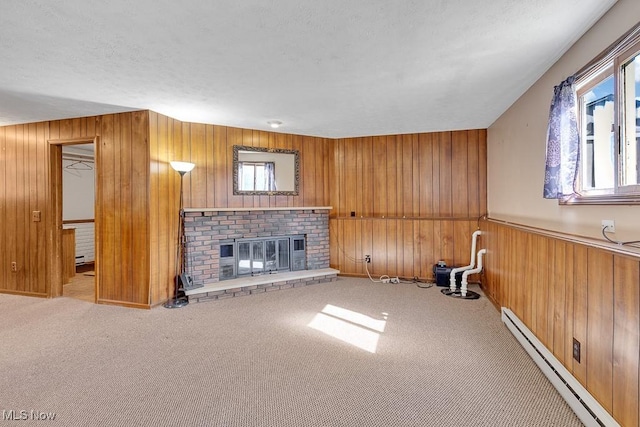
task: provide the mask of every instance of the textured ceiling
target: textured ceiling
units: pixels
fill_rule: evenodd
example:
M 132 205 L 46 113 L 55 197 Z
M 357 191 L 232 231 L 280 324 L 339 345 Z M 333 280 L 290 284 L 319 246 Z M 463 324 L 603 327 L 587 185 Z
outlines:
M 82 116 L 147 108 L 184 121 L 218 124 L 255 129 L 268 129 L 267 120 L 281 120 L 284 133 L 337 137 L 392 134 L 488 127 L 588 29 L 616 0 L 404 0 L 333 0 L 315 1 L 293 0 L 134 0 L 3 0 L 0 20 L 0 125 Z

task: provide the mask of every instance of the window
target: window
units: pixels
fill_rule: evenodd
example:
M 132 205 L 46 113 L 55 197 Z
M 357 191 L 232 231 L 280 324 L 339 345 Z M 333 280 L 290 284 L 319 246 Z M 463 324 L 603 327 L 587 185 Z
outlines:
M 606 72 L 589 82 L 587 86 L 577 90 L 579 113 L 579 117 L 581 141 L 580 186 L 583 192 L 587 192 L 599 190 L 611 192 L 614 188 L 615 164 L 615 131 L 614 96 L 614 80 L 610 67 Z
M 239 181 L 239 189 L 242 191 L 276 191 L 275 172 L 275 163 L 271 162 L 240 162 L 238 175 Z
M 588 67 L 586 71 L 577 75 L 576 89 L 580 138 L 580 152 L 578 186 L 579 195 L 566 203 L 640 203 L 640 25 L 631 31 Z
M 631 188 L 635 192 L 640 191 L 637 184 L 640 184 L 640 171 L 638 167 L 640 154 L 639 148 L 640 136 L 640 43 L 633 48 L 630 57 L 626 58 L 621 65 L 620 75 L 621 85 L 621 98 L 620 102 L 621 110 L 620 154 L 622 167 L 620 172 L 622 186 Z

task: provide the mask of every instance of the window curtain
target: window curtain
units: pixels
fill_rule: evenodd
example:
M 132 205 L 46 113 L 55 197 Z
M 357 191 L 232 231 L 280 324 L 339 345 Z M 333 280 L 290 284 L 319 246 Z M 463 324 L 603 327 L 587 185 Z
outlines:
M 554 95 L 551 103 L 546 146 L 545 178 L 544 183 L 544 198 L 551 199 L 558 199 L 567 197 L 575 194 L 575 186 L 578 165 L 580 144 L 576 108 L 577 104 L 575 88 L 575 77 L 571 76 L 554 88 Z
M 238 170 L 236 178 L 238 181 L 238 189 L 242 191 L 244 191 L 245 190 L 244 177 L 243 162 L 238 162 Z
M 269 191 L 276 191 L 275 172 L 275 163 L 273 162 L 268 162 L 266 163 L 265 164 L 265 171 L 266 189 Z

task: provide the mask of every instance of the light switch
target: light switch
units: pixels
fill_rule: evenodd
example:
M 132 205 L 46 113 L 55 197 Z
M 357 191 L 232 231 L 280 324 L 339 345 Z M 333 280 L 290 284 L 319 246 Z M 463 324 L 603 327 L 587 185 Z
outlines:
M 35 222 L 40 222 L 41 220 L 41 211 L 37 210 L 33 211 L 32 212 L 32 221 Z

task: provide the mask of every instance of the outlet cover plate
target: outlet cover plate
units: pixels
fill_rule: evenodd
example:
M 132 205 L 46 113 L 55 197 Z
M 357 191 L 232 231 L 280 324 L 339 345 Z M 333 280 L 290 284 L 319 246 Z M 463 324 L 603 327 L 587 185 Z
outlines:
M 604 229 L 606 226 L 606 231 L 610 233 L 615 233 L 615 224 L 614 220 L 602 220 L 601 224 Z

